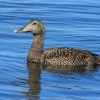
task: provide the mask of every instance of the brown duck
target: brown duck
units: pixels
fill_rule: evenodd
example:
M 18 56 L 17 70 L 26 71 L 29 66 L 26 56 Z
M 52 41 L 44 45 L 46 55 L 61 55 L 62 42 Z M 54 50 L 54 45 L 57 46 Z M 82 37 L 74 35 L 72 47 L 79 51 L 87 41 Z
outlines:
M 39 20 L 31 20 L 28 24 L 21 28 L 14 31 L 15 33 L 18 32 L 31 32 L 34 36 L 33 42 L 30 49 L 28 56 L 28 61 L 36 63 L 48 64 L 53 65 L 66 65 L 73 66 L 90 65 L 99 65 L 100 63 L 100 59 L 98 55 L 94 54 L 89 51 L 85 50 L 81 50 L 72 48 L 60 47 L 52 48 L 44 50 L 43 49 L 45 37 L 46 30 L 44 24 Z

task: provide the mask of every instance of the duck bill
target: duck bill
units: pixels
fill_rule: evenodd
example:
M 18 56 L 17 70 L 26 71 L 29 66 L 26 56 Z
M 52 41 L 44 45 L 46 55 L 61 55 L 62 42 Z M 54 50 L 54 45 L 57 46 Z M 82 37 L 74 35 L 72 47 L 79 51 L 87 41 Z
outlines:
M 14 33 L 25 32 L 24 29 L 24 27 L 22 27 L 22 28 L 14 30 Z
M 15 32 L 14 33 L 22 32 L 26 33 L 31 31 L 27 31 L 29 30 L 27 26 L 25 26 L 21 28 L 13 31 Z
M 14 29 L 14 33 L 23 32 L 19 29 L 15 30 Z
M 24 26 L 23 27 L 13 31 L 15 32 L 13 33 L 24 32 L 30 32 L 31 28 L 31 26 L 32 25 L 28 24 Z

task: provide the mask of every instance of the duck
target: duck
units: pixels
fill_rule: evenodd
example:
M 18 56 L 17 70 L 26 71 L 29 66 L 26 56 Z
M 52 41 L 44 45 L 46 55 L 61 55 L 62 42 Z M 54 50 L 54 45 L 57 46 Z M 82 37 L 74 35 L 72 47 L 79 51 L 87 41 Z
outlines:
M 73 48 L 65 47 L 59 47 L 49 48 L 45 50 L 43 49 L 44 45 L 45 37 L 46 33 L 46 29 L 44 24 L 41 20 L 33 19 L 31 20 L 24 26 L 18 29 L 14 30 L 14 33 L 22 32 L 27 33 L 25 32 L 29 33 L 32 33 L 33 35 L 33 41 L 30 49 L 29 52 L 27 59 L 27 61 L 35 63 L 43 64 L 48 65 L 58 65 L 73 66 L 77 66 L 94 65 L 100 65 L 100 59 L 99 55 L 93 53 L 87 50 L 82 50 Z

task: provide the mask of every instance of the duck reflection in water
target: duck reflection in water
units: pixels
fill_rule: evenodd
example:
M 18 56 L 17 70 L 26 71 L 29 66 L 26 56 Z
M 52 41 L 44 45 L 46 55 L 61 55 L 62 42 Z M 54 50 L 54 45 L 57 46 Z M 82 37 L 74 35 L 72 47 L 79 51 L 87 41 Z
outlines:
M 98 66 L 47 66 L 43 65 L 30 62 L 27 62 L 27 65 L 29 73 L 29 82 L 28 80 L 30 87 L 30 88 L 28 92 L 26 93 L 29 94 L 39 94 L 41 91 L 41 82 L 40 84 L 41 74 L 42 70 L 51 72 L 52 73 L 59 77 L 59 75 L 63 75 L 64 76 L 65 74 L 65 77 L 62 78 L 66 78 L 67 75 L 69 75 L 69 73 L 74 73 L 72 72 L 86 75 L 88 74 L 87 71 L 96 71 L 98 68 Z
M 28 63 L 28 67 L 29 77 L 29 82 L 28 80 L 30 87 L 30 91 L 29 89 L 28 93 L 36 94 L 40 93 L 41 88 L 40 85 L 40 80 L 41 70 L 37 64 L 31 63 L 32 64 Z

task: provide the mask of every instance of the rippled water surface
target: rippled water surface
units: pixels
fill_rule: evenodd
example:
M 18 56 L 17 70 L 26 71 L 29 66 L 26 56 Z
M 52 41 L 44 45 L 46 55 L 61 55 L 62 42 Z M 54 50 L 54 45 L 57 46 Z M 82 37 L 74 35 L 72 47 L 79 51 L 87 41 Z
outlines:
M 34 19 L 38 19 L 43 21 L 46 27 L 46 38 L 44 46 L 44 49 L 52 47 L 61 47 L 59 46 L 69 47 L 88 50 L 92 52 L 100 55 L 100 1 L 98 0 L 66 0 L 56 1 L 58 0 L 53 1 L 47 0 L 49 1 L 43 0 L 20 0 L 0 0 L 0 22 L 1 20 L 0 29 L 0 100 L 100 100 L 100 72 L 99 67 L 97 68 L 91 68 L 92 72 L 84 69 L 78 72 L 74 71 L 69 73 L 63 74 L 59 74 L 50 72 L 43 70 L 33 69 L 32 67 L 28 68 L 27 67 L 27 57 L 33 37 L 30 33 L 22 33 L 14 34 L 13 31 L 14 30 L 26 24 L 29 20 Z

